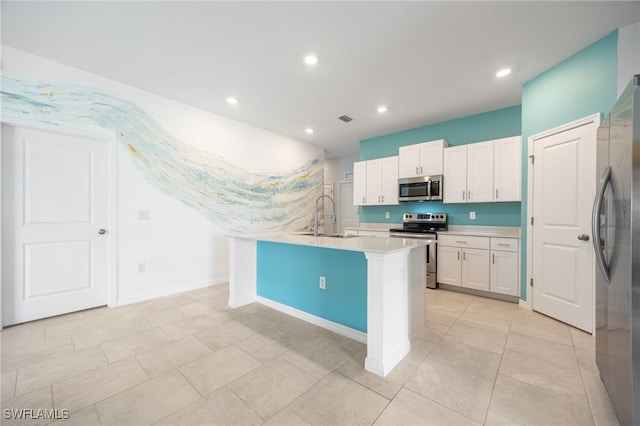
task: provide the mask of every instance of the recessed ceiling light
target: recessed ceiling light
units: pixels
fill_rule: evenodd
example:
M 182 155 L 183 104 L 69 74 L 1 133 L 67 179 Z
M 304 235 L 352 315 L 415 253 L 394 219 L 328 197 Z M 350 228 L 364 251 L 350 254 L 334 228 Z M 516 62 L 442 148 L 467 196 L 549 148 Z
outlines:
M 318 63 L 318 59 L 317 56 L 313 55 L 308 55 L 304 58 L 304 62 L 308 65 L 315 65 Z
M 500 70 L 496 73 L 497 78 L 498 77 L 504 77 L 510 74 L 511 73 L 511 69 L 509 68 L 505 68 Z
M 316 131 L 312 128 L 309 127 L 305 129 L 305 132 L 308 134 L 312 134 Z
M 383 105 L 382 105 L 377 108 L 378 113 L 384 113 L 388 111 L 388 110 L 387 106 Z
M 230 104 L 235 105 L 238 103 L 238 99 L 234 97 L 227 97 L 226 100 L 226 102 Z

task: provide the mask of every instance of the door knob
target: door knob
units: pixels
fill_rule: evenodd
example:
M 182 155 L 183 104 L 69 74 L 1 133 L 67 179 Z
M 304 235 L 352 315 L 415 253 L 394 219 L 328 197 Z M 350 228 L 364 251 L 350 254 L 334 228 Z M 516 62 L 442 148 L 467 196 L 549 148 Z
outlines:
M 588 234 L 581 234 L 576 237 L 580 240 L 584 241 L 588 241 L 590 238 Z
M 107 232 L 106 231 L 105 229 L 100 229 L 98 232 L 98 234 L 103 235 Z

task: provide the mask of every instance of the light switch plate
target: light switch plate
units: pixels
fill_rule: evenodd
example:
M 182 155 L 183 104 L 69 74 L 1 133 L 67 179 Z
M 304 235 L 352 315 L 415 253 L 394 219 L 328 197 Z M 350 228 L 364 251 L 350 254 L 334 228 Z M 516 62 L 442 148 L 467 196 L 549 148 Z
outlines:
M 476 219 L 476 213 L 475 211 L 471 211 L 470 213 L 469 211 L 469 219 L 474 220 Z

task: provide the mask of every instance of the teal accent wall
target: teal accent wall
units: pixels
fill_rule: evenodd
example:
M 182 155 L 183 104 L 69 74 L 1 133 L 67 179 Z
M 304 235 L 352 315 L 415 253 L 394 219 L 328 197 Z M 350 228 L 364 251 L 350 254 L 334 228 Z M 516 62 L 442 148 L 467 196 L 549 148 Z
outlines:
M 526 280 L 527 240 L 526 229 L 528 220 L 527 213 L 527 195 L 528 137 L 578 119 L 598 113 L 607 114 L 615 103 L 617 95 L 617 54 L 618 32 L 614 31 L 530 81 L 524 84 L 522 99 L 523 174 L 522 205 L 520 225 L 522 230 L 521 287 L 521 298 L 526 301 Z
M 454 146 L 519 135 L 521 134 L 521 122 L 522 116 L 521 105 L 511 107 L 417 128 L 360 141 L 360 161 L 398 155 L 398 147 L 432 140 L 445 139 L 450 146 Z M 396 206 L 360 206 L 359 215 L 361 222 L 398 223 L 402 221 L 402 214 L 406 212 L 446 212 L 449 216 L 449 223 L 456 225 L 507 226 L 520 226 L 520 203 L 492 203 L 446 204 L 439 201 L 401 203 Z M 476 220 L 469 220 L 469 211 L 476 211 Z M 390 219 L 385 218 L 385 212 L 390 212 Z
M 257 291 L 258 295 L 363 332 L 367 332 L 367 263 L 364 253 L 351 251 L 259 241 L 257 247 Z M 319 276 L 326 276 L 326 291 L 319 288 Z

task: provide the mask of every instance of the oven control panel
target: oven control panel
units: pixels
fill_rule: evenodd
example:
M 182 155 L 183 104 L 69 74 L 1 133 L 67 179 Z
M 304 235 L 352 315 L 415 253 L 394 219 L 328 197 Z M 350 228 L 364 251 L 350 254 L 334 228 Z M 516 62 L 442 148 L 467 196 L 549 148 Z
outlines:
M 447 213 L 405 213 L 403 216 L 403 222 L 406 223 L 408 222 L 413 223 L 447 223 Z

